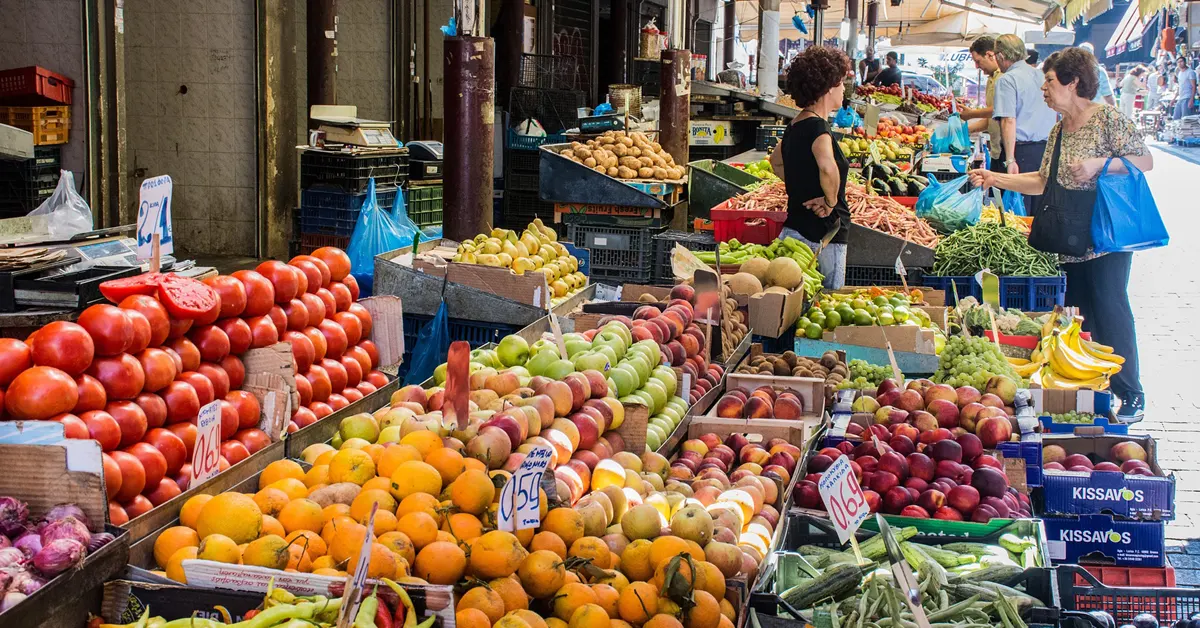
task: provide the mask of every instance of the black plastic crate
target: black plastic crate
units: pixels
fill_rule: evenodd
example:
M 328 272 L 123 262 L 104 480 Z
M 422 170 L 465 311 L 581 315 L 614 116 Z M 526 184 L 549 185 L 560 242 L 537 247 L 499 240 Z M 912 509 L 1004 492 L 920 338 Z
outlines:
M 507 168 L 504 177 L 504 185 L 506 191 L 523 191 L 538 192 L 540 181 L 540 173 L 536 171 L 532 172 L 527 172 L 515 171 Z
M 34 147 L 34 158 L 18 160 L 0 159 L 0 179 L 7 180 L 26 180 L 47 175 L 53 175 L 57 181 L 61 165 L 61 145 L 40 145 Z
M 314 150 L 305 150 L 301 156 L 301 188 L 309 188 L 321 184 L 333 187 L 339 187 L 351 193 L 362 193 L 366 191 L 370 179 L 374 178 L 376 187 L 401 187 L 408 178 L 408 164 L 409 156 L 407 150 L 390 151 L 382 154 L 371 153 L 363 154 L 353 154 Z
M 717 251 L 718 245 L 713 236 L 712 232 L 688 233 L 680 231 L 669 230 L 653 236 L 655 251 L 654 281 L 658 282 L 674 284 L 674 276 L 671 265 L 671 254 L 676 242 L 693 251 Z
M 510 149 L 505 151 L 504 159 L 506 172 L 536 173 L 540 173 L 540 151 L 512 150 Z
M 653 281 L 653 267 L 648 265 L 640 267 L 612 269 L 606 268 L 598 269 L 593 266 L 590 270 L 590 278 L 592 282 L 602 282 L 618 284 L 627 283 L 648 284 Z
M 525 52 L 522 56 L 518 82 L 519 86 L 530 88 L 568 90 L 573 89 L 582 84 L 585 77 L 581 71 L 579 60 L 575 56 L 561 55 L 529 54 Z
M 545 89 L 519 87 L 511 89 L 508 112 L 511 126 L 515 126 L 530 118 L 538 120 L 547 134 L 555 134 L 578 126 L 578 108 L 585 106 L 585 94 L 581 91 Z
M 661 232 L 659 228 L 645 227 L 632 228 L 584 224 L 567 224 L 567 239 L 576 245 L 591 250 L 591 267 L 594 276 L 596 271 L 637 269 L 647 279 L 652 278 L 654 258 L 654 243 L 653 236 Z
M 405 189 L 405 199 L 407 216 L 419 227 L 440 226 L 443 222 L 443 185 L 432 185 L 430 186 L 412 186 Z
M 348 193 L 337 187 L 318 186 L 313 188 L 306 189 L 301 192 L 301 207 L 325 210 L 351 210 L 355 212 L 355 218 L 367 198 L 367 193 Z M 393 207 L 398 188 L 394 187 L 381 187 L 377 186 L 375 191 L 377 207 L 389 210 Z
M 0 211 L 10 216 L 24 215 L 35 209 L 44 201 L 51 196 L 57 186 L 60 174 L 56 171 L 51 174 L 40 175 L 27 180 L 0 180 Z
M 775 146 L 782 137 L 787 127 L 784 125 L 761 125 L 756 129 L 755 150 L 760 151 L 766 151 L 773 150 Z
M 855 266 L 851 265 L 846 267 L 845 286 L 899 286 L 903 284 L 901 278 L 893 266 Z M 910 286 L 918 286 L 922 285 L 924 270 L 916 268 L 906 268 L 906 275 L 905 279 Z
M 553 204 L 539 199 L 537 192 L 519 191 L 514 191 L 506 189 L 504 195 L 504 207 L 500 226 L 511 229 L 522 229 L 536 218 L 541 218 L 543 222 L 549 225 L 553 222 L 554 214 L 554 208 Z
M 474 349 L 489 343 L 497 343 L 504 337 L 519 331 L 520 327 L 487 322 L 473 321 L 465 319 L 449 318 L 447 328 L 450 341 L 466 341 Z M 403 377 L 408 371 L 413 351 L 416 347 L 420 332 L 432 321 L 432 317 L 428 316 L 405 314 L 403 318 L 403 330 L 405 345 L 402 364 L 398 367 L 398 376 Z
M 327 247 L 335 247 L 344 250 L 349 246 L 350 236 L 343 236 L 322 234 L 304 233 L 300 233 L 298 237 L 293 243 L 293 249 L 297 252 L 294 254 L 310 254 L 318 248 Z

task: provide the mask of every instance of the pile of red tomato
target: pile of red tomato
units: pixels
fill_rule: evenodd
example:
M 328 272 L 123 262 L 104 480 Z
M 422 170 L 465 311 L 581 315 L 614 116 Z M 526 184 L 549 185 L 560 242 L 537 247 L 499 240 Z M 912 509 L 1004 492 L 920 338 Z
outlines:
M 221 399 L 221 470 L 270 445 L 271 437 L 258 428 L 261 408 L 254 394 L 240 390 L 246 373 L 240 357 L 245 351 L 286 341 L 292 345 L 300 403 L 287 427 L 292 432 L 360 399 L 388 382 L 378 367 L 378 349 L 369 339 L 372 317 L 357 300 L 359 290 L 345 252 L 328 246 L 287 262 L 267 261 L 255 268 L 198 281 L 170 274 L 145 274 L 102 284 L 101 291 L 115 305 L 97 304 L 83 310 L 76 323 L 61 321 L 47 324 L 24 340 L 0 339 L 0 419 L 61 421 L 68 438 L 95 439 L 101 444 L 111 523 L 119 526 L 188 489 L 200 407 Z

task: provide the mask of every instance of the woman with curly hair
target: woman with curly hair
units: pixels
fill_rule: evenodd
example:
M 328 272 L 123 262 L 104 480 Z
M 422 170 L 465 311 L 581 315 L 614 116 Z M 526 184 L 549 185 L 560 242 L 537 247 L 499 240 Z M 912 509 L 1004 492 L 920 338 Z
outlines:
M 827 234 L 837 232 L 818 258 L 819 269 L 825 276 L 824 286 L 831 289 L 842 288 L 845 278 L 847 245 L 846 234 L 851 220 L 846 198 L 846 182 L 850 165 L 831 135 L 828 117 L 842 105 L 845 90 L 843 80 L 851 70 L 850 60 L 839 50 L 813 45 L 794 58 L 787 72 L 786 91 L 803 110 L 790 124 L 771 159 L 776 174 L 784 180 L 789 199 L 788 216 L 780 236 L 797 238 L 807 243 L 815 252 Z

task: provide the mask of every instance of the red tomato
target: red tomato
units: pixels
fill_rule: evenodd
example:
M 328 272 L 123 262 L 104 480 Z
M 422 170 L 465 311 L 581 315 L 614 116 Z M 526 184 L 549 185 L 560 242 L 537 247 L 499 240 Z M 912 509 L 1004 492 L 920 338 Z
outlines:
M 177 372 L 176 356 L 172 356 L 167 350 L 155 348 L 149 348 L 138 354 L 138 359 L 142 367 L 144 374 L 143 390 L 150 392 L 155 392 L 162 389 L 175 379 Z
M 346 332 L 341 325 L 327 318 L 318 325 L 318 328 L 324 336 L 326 341 L 326 347 L 325 356 L 329 358 L 337 359 L 341 357 L 348 345 L 348 340 Z
M 250 319 L 248 322 L 252 335 L 251 348 L 257 348 L 269 346 L 278 342 L 279 338 L 278 329 L 271 320 L 269 316 L 260 316 Z
M 298 290 L 298 282 L 292 269 L 286 263 L 276 260 L 268 260 L 260 264 L 255 270 L 264 277 L 273 285 L 275 303 L 285 303 L 296 297 Z
M 123 525 L 129 521 L 129 516 L 123 507 L 114 501 L 110 501 L 108 505 L 109 519 L 109 523 L 115 526 L 119 526 Z
M 349 355 L 344 355 L 340 361 L 342 367 L 346 374 L 346 387 L 355 387 L 362 379 L 363 371 L 361 364 L 356 358 Z
M 241 315 L 248 318 L 267 314 L 275 302 L 274 289 L 270 281 L 259 273 L 251 270 L 240 270 L 231 275 L 244 285 L 247 297 L 246 305 Z
M 230 379 L 230 390 L 237 390 L 241 388 L 245 377 L 245 369 L 241 360 L 237 356 L 231 355 L 221 361 L 220 365 Z
M 293 356 L 296 362 L 296 368 L 297 372 L 305 372 L 313 362 L 315 357 L 315 349 L 310 339 L 302 333 L 297 331 L 288 331 L 283 333 L 282 341 L 291 343 L 292 347 Z
M 309 325 L 308 324 L 309 312 L 303 301 L 299 299 L 293 299 L 283 306 L 283 311 L 286 317 L 286 329 L 298 331 Z
M 348 289 L 350 293 L 352 301 L 357 301 L 360 295 L 360 289 L 357 281 L 353 275 L 348 275 L 341 281 Z
M 304 304 L 308 312 L 307 326 L 316 327 L 325 317 L 325 302 L 318 296 L 314 293 L 307 293 L 299 297 Z
M 152 295 L 156 293 L 158 285 L 162 277 L 161 273 L 144 273 L 134 276 L 102 282 L 99 287 L 102 295 L 113 303 L 118 303 L 133 295 Z
M 356 388 L 363 393 L 364 396 L 369 395 L 377 391 L 377 387 L 371 383 L 367 381 L 361 381 Z
M 197 347 L 202 361 L 211 362 L 218 362 L 231 352 L 231 342 L 229 337 L 221 328 L 215 325 L 204 325 L 195 327 L 189 332 L 189 338 Z
M 178 376 L 177 380 L 191 385 L 196 393 L 200 408 L 215 400 L 215 391 L 211 382 L 208 378 L 196 371 L 185 371 Z M 167 405 L 170 406 L 169 400 Z
M 217 297 L 209 304 L 208 309 L 200 313 L 193 317 L 194 326 L 210 325 L 217 321 L 220 316 L 221 308 L 219 297 Z
M 244 444 L 236 440 L 227 440 L 222 443 L 220 447 L 221 457 L 228 462 L 230 466 L 235 465 L 249 457 L 250 453 Z
M 300 429 L 298 425 L 293 421 L 289 420 L 289 421 L 285 429 L 287 434 L 291 434 L 296 432 Z
M 286 331 L 288 322 L 287 316 L 282 307 L 278 306 L 273 306 L 267 316 L 271 320 L 277 331 L 280 335 L 284 331 Z
M 157 296 L 173 319 L 196 319 L 198 324 L 211 324 L 220 315 L 220 299 L 218 293 L 207 285 L 193 279 L 173 274 L 166 274 L 158 286 Z
M 324 278 L 317 265 L 306 259 L 293 258 L 289 264 L 305 275 L 306 289 L 300 293 L 315 293 L 316 290 L 323 286 L 325 282 Z
M 160 395 L 163 399 L 167 408 L 167 420 L 168 424 L 194 421 L 198 415 L 199 410 L 201 406 L 196 389 L 189 382 L 176 380 L 164 388 Z M 189 452 L 193 448 L 188 446 Z
M 43 420 L 72 410 L 78 402 L 78 386 L 72 377 L 59 369 L 42 366 L 35 366 L 24 371 L 15 378 L 4 393 L 4 401 L 9 418 L 21 420 Z
M 174 478 L 177 484 L 182 491 L 187 491 L 190 484 L 192 471 L 191 463 L 185 463 L 180 469 L 179 473 Z M 220 460 L 224 463 L 224 458 Z
M 181 338 L 189 331 L 193 324 L 193 320 L 189 319 L 171 319 L 168 338 L 171 339 Z
M 314 359 L 319 360 L 325 357 L 327 349 L 327 342 L 324 335 L 318 327 L 306 327 L 302 332 L 312 343 L 314 347 Z
M 94 351 L 96 356 L 108 356 L 120 354 L 128 349 L 133 342 L 134 331 L 132 323 L 123 310 L 112 305 L 104 304 L 97 304 L 85 309 L 80 315 L 77 322 L 85 329 L 92 338 L 94 345 Z
M 149 428 L 157 428 L 165 425 L 167 418 L 167 407 L 165 401 L 158 395 L 153 393 L 145 392 L 135 397 L 134 402 L 143 410 L 147 419 L 147 424 Z
M 188 422 L 182 422 L 168 425 L 165 429 L 173 433 L 183 441 L 187 452 L 187 459 L 190 461 L 198 434 L 198 428 L 194 423 Z
M 327 286 L 332 279 L 331 275 L 330 268 L 326 262 L 320 258 L 309 255 L 299 255 L 291 259 L 290 263 L 296 263 L 301 261 L 305 261 L 313 264 L 319 271 L 321 275 L 321 280 L 318 284 L 317 288 Z M 309 291 L 315 291 L 315 287 Z
M 175 477 L 188 457 L 188 452 L 182 440 L 177 435 L 166 429 L 156 428 L 148 431 L 145 437 L 145 441 L 158 450 L 166 462 L 166 477 Z
M 370 371 L 373 367 L 369 353 L 364 348 L 360 345 L 348 347 L 343 356 L 343 364 L 347 357 L 354 359 L 359 364 L 360 380 L 362 375 Z
M 312 399 L 316 402 L 322 402 L 327 400 L 332 391 L 329 375 L 325 369 L 317 364 L 313 364 L 305 375 L 312 387 Z
M 153 503 L 145 496 L 139 494 L 130 499 L 129 502 L 122 505 L 132 520 L 151 511 L 154 507 Z
M 299 428 L 303 428 L 316 422 L 317 419 L 313 411 L 306 407 L 300 406 L 293 414 L 291 418 L 292 422 L 296 424 Z
M 247 304 L 247 294 L 246 289 L 242 282 L 233 276 L 225 275 L 218 275 L 204 279 L 204 283 L 216 291 L 221 300 L 220 318 L 236 317 L 242 314 Z
M 137 310 L 125 309 L 123 311 L 130 320 L 134 331 L 133 340 L 127 350 L 128 353 L 134 354 L 138 353 L 147 347 L 150 343 L 152 332 L 151 326 L 149 320 Z
M 179 496 L 182 492 L 181 487 L 172 479 L 168 477 L 164 477 L 153 491 L 145 492 L 145 497 L 155 507 L 164 503 L 175 497 Z
M 297 291 L 296 295 L 297 297 L 301 294 L 307 292 L 309 283 L 307 275 L 301 269 L 289 264 L 289 265 L 297 279 Z
M 243 429 L 257 426 L 259 422 L 261 412 L 259 403 L 256 397 L 251 393 L 244 391 L 237 390 L 228 392 L 226 399 L 229 402 L 237 409 L 239 420 L 239 427 Z
M 342 397 L 346 398 L 350 403 L 352 403 L 362 399 L 365 395 L 357 388 L 347 388 L 340 392 Z
M 111 500 L 116 495 L 120 488 L 122 478 L 120 465 L 107 453 L 102 453 L 102 465 L 107 497 Z
M 380 358 L 378 349 L 374 342 L 369 340 L 364 340 L 357 345 L 364 350 L 368 354 L 372 368 L 377 368 L 380 363 Z
M 80 417 L 87 428 L 90 437 L 100 443 L 103 451 L 107 452 L 115 450 L 119 447 L 121 439 L 121 427 L 112 416 L 103 410 L 86 412 Z
M 146 482 L 146 474 L 141 462 L 136 456 L 125 451 L 117 450 L 109 454 L 119 466 L 122 477 L 121 487 L 113 498 L 120 503 L 127 504 L 144 490 Z
M 354 300 L 351 291 L 344 283 L 339 282 L 335 282 L 331 284 L 329 289 L 334 297 L 337 312 L 341 312 L 346 311 Z
M 121 301 L 119 307 L 127 311 L 136 311 L 140 313 L 148 320 L 151 332 L 148 346 L 159 346 L 165 341 L 170 331 L 171 324 L 166 310 L 158 300 L 152 296 L 134 295 L 128 297 Z
M 333 413 L 333 409 L 328 403 L 316 401 L 311 403 L 309 406 L 310 410 L 314 413 L 318 420 L 327 416 Z
M 347 311 L 336 313 L 333 318 L 342 327 L 347 339 L 347 346 L 351 346 L 355 345 L 360 341 L 362 334 L 362 324 L 360 318 L 356 315 Z
M 333 247 L 321 247 L 312 252 L 312 256 L 323 261 L 328 265 L 331 275 L 332 281 L 339 281 L 349 274 L 351 269 L 351 263 L 349 257 L 343 250 Z
M 186 338 L 177 338 L 172 341 L 169 346 L 181 357 L 182 371 L 191 371 L 197 369 L 202 359 L 201 354 L 198 347 L 190 340 Z
M 371 371 L 365 376 L 367 381 L 379 388 L 386 386 L 388 382 L 387 376 L 383 373 L 376 370 Z
M 322 288 L 317 291 L 316 295 L 321 299 L 325 307 L 325 317 L 330 318 L 338 311 L 336 299 L 329 288 Z
M 251 455 L 272 444 L 270 438 L 265 432 L 256 428 L 250 428 L 239 431 L 233 438 L 243 443 Z
M 119 447 L 127 448 L 141 440 L 148 428 L 148 420 L 145 414 L 138 405 L 130 401 L 110 401 L 106 406 L 105 411 L 114 418 L 120 428 L 121 436 Z
M 239 415 L 235 405 L 223 399 L 220 402 L 220 439 L 227 440 L 232 437 L 239 430 Z
M 31 351 L 32 361 L 34 365 L 57 368 L 73 377 L 83 374 L 91 363 L 95 355 L 93 340 L 86 330 L 78 324 L 64 321 L 55 321 L 44 326 L 32 335 L 27 341 Z
M 220 365 L 208 362 L 204 362 L 199 367 L 198 372 L 208 378 L 213 387 L 215 398 L 224 398 L 230 390 L 230 385 L 229 376 Z
M 107 401 L 107 396 L 104 388 L 100 381 L 90 375 L 84 374 L 75 379 L 79 395 L 77 402 L 72 412 L 77 415 L 90 411 L 103 409 Z
M 240 355 L 246 352 L 250 348 L 252 340 L 252 333 L 250 327 L 243 318 L 229 318 L 217 322 L 217 326 L 226 333 L 230 345 L 229 353 L 233 355 Z
M 350 402 L 343 396 L 335 393 L 330 395 L 327 402 L 334 411 L 339 410 L 348 406 Z
M 132 399 L 142 392 L 145 381 L 145 376 L 143 368 L 139 360 L 128 354 L 120 354 L 112 357 L 97 358 L 89 369 L 88 374 L 95 378 L 103 385 L 108 400 L 123 400 Z
M 142 464 L 146 477 L 144 490 L 157 486 L 159 482 L 165 475 L 168 467 L 166 457 L 156 448 L 147 442 L 138 442 L 124 450 L 135 456 Z
M 76 415 L 71 413 L 65 413 L 49 419 L 52 421 L 58 422 L 63 424 L 64 432 L 64 437 L 70 439 L 91 439 L 85 423 Z
M 308 379 L 303 375 L 298 374 L 294 376 L 297 390 L 300 398 L 300 406 L 306 406 L 311 403 L 313 391 L 312 386 Z
M 10 338 L 0 338 L 0 387 L 6 387 L 23 371 L 33 366 L 32 355 L 30 347 L 20 340 Z
M 320 361 L 320 365 L 326 372 L 329 378 L 331 388 L 331 392 L 340 391 L 346 387 L 347 383 L 347 375 L 346 370 L 340 361 L 328 358 L 326 358 Z
M 361 303 L 352 303 L 347 311 L 355 315 L 360 319 L 361 327 L 361 335 L 364 339 L 369 337 L 372 329 L 373 323 L 372 317 L 369 311 Z

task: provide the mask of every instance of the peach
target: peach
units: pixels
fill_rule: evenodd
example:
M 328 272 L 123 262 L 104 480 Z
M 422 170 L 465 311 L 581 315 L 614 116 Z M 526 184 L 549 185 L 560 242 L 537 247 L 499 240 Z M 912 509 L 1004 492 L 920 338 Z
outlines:
M 773 416 L 778 419 L 789 420 L 797 420 L 801 418 L 803 414 L 802 404 L 794 397 L 790 396 L 782 396 L 775 402 Z
M 717 404 L 716 409 L 717 416 L 721 418 L 739 418 L 743 416 L 744 412 L 745 402 L 732 393 L 730 393 L 721 397 Z
M 773 410 L 771 402 L 763 399 L 761 396 L 752 396 L 745 404 L 742 414 L 743 418 L 770 418 L 773 414 Z
M 552 380 L 543 385 L 540 389 L 535 389 L 537 393 L 546 395 L 553 401 L 554 407 L 554 413 L 556 417 L 566 417 L 572 410 L 574 402 L 574 393 L 569 384 L 563 381 L 554 381 Z

